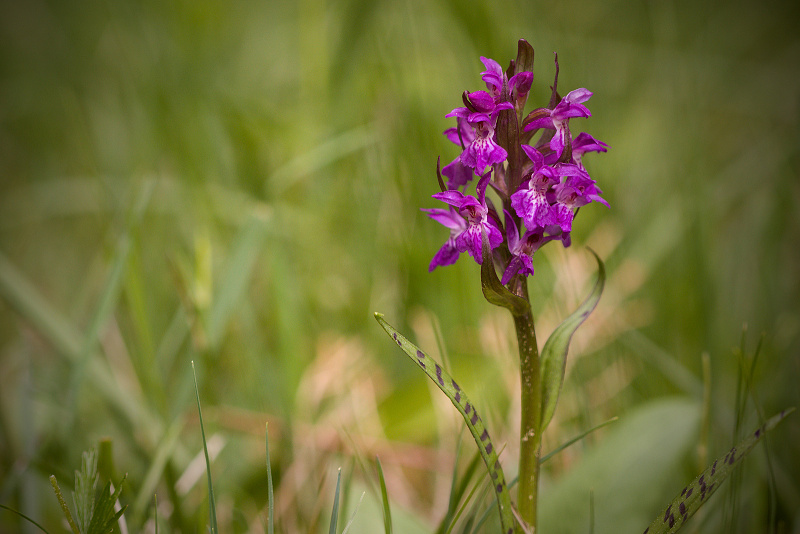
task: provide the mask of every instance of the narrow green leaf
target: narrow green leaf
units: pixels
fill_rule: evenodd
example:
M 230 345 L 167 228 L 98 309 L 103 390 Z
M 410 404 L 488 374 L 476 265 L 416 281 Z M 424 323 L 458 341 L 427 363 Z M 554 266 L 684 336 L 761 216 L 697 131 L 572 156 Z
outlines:
M 0 504 L 0 509 L 4 509 L 9 511 L 17 515 L 23 519 L 34 525 L 47 534 L 50 534 L 44 527 L 31 518 L 24 514 L 7 506 Z
M 385 534 L 392 534 L 392 526 L 391 513 L 386 485 L 384 476 L 379 458 L 376 455 L 376 462 L 379 479 L 382 500 Z
M 334 501 L 332 510 L 329 530 L 329 534 L 336 534 L 337 524 L 338 520 L 339 498 L 340 493 L 341 473 L 341 468 L 338 468 L 337 481 L 335 492 Z
M 366 491 L 363 491 L 355 508 L 350 518 L 342 531 L 342 534 L 346 534 L 351 526 L 360 507 L 363 501 Z
M 158 509 L 157 494 L 154 494 L 154 526 L 155 534 L 158 534 L 159 530 L 158 529 Z
M 84 532 L 87 534 L 104 534 L 108 533 L 127 508 L 127 505 L 114 512 L 114 506 L 121 493 L 127 475 L 122 478 L 118 487 L 112 493 L 111 488 L 111 481 L 107 482 L 105 486 L 101 491 L 88 527 Z
M 542 464 L 558 453 L 585 437 L 589 434 L 619 419 L 616 416 L 585 431 L 564 443 L 546 455 L 540 460 L 540 464 Z
M 274 501 L 273 482 L 269 450 L 268 427 L 268 422 L 265 425 L 265 439 L 266 459 L 266 463 L 268 482 L 268 514 L 267 530 L 268 534 L 274 534 Z
M 460 387 L 441 366 L 386 322 L 382 314 L 375 312 L 375 318 L 381 326 L 394 340 L 403 351 L 411 358 L 448 397 L 461 414 L 477 445 L 480 453 L 492 480 L 499 509 L 502 532 L 506 534 L 517 532 L 517 525 L 513 517 L 510 496 L 505 480 L 504 474 L 498 458 L 498 454 L 484 425 L 474 406 Z
M 459 498 L 457 494 L 458 472 L 458 464 L 460 459 L 461 445 L 461 441 L 459 440 L 454 457 L 454 462 L 451 479 L 451 484 L 449 494 L 448 508 L 435 534 L 446 534 L 450 532 L 452 525 L 453 517 L 457 509 Z
M 570 342 L 574 333 L 596 307 L 602 293 L 605 281 L 605 266 L 595 252 L 589 249 L 594 256 L 598 264 L 598 278 L 593 289 L 585 301 L 555 329 L 545 344 L 541 354 L 542 400 L 542 414 L 539 432 L 541 434 L 546 428 L 553 416 L 564 379 L 567 356 Z
M 772 429 L 784 418 L 795 409 L 789 408 L 771 418 L 723 456 L 720 457 L 709 467 L 689 484 L 682 491 L 656 518 L 644 532 L 648 534 L 660 534 L 673 533 L 679 530 L 686 522 L 709 498 L 744 458 L 764 436 L 766 432 Z
M 211 534 L 216 534 L 220 531 L 218 531 L 212 481 L 210 463 L 205 435 L 198 387 L 194 363 L 192 360 L 192 367 L 198 411 L 200 425 L 207 472 L 207 476 L 209 500 L 209 512 L 210 528 Z

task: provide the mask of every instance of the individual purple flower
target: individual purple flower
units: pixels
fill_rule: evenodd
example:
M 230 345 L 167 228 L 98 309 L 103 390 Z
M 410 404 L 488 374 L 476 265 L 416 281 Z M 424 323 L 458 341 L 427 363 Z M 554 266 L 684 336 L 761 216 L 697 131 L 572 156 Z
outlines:
M 484 113 L 470 113 L 465 119 L 474 127 L 475 137 L 462 153 L 460 159 L 463 164 L 474 169 L 478 174 L 482 174 L 487 166 L 505 161 L 507 157 L 507 152 L 495 142 L 494 135 L 497 118 L 497 114 L 493 112 L 491 116 Z
M 607 152 L 608 146 L 607 144 L 596 139 L 588 133 L 582 132 L 577 137 L 572 140 L 572 161 L 580 167 L 583 168 L 582 159 L 583 154 L 587 152 Z
M 484 91 L 467 94 L 468 103 L 477 111 L 474 111 L 467 107 L 455 108 L 447 117 L 458 117 L 464 119 L 473 128 L 474 136 L 471 142 L 466 146 L 460 157 L 463 164 L 474 169 L 477 174 L 482 175 L 486 166 L 504 162 L 507 157 L 507 152 L 495 142 L 494 135 L 498 116 L 500 111 L 513 108 L 512 104 L 508 102 L 499 103 L 495 105 L 492 97 Z
M 474 170 L 461 162 L 461 155 L 459 154 L 451 163 L 442 168 L 441 173 L 448 178 L 447 189 L 457 189 L 469 183 L 475 175 Z M 471 144 L 475 137 L 475 131 L 465 118 L 457 117 L 457 126 L 446 130 L 442 133 L 453 143 L 463 148 Z
M 433 219 L 450 229 L 450 236 L 446 242 L 434 256 L 429 266 L 429 272 L 432 272 L 436 267 L 450 265 L 456 262 L 460 254 L 456 240 L 468 227 L 467 221 L 451 206 L 446 209 L 422 209 Z
M 526 98 L 532 84 L 533 74 L 527 71 L 520 72 L 513 75 L 511 79 L 507 79 L 506 75 L 499 63 L 494 60 L 487 58 L 481 56 L 481 60 L 484 64 L 487 70 L 481 73 L 482 80 L 486 83 L 487 87 L 497 103 L 503 100 L 503 86 L 507 86 L 511 101 L 515 102 L 522 101 Z
M 541 227 L 526 231 L 522 238 L 519 237 L 519 232 L 512 216 L 507 212 L 505 212 L 507 241 L 509 250 L 512 256 L 503 274 L 501 281 L 503 285 L 508 284 L 514 275 L 521 274 L 526 276 L 535 274 L 532 262 L 532 254 L 547 242 L 555 238 L 554 236 L 545 236 L 544 231 Z
M 515 212 L 525 223 L 526 228 L 546 227 L 556 223 L 551 208 L 551 203 L 548 198 L 548 194 L 553 186 L 561 180 L 556 168 L 543 164 L 544 158 L 540 152 L 534 148 L 523 144 L 522 148 L 526 153 L 533 163 L 530 179 L 522 184 L 518 191 L 511 195 L 511 205 Z
M 555 186 L 554 190 L 556 194 L 556 202 L 569 206 L 571 208 L 578 208 L 595 201 L 603 204 L 607 207 L 609 207 L 608 203 L 599 195 L 603 192 L 596 185 L 596 181 L 592 179 L 584 169 L 574 164 L 565 164 L 559 166 L 559 173 L 565 177 L 562 183 Z
M 449 204 L 449 209 L 423 209 L 430 217 L 451 229 L 450 238 L 434 257 L 429 267 L 431 271 L 436 267 L 454 263 L 461 252 L 467 251 L 479 264 L 483 262 L 482 247 L 482 234 L 486 232 L 491 250 L 497 248 L 504 240 L 496 221 L 490 214 L 486 204 L 485 193 L 491 173 L 487 172 L 480 180 L 477 187 L 478 198 L 469 195 L 465 195 L 457 190 L 450 190 L 432 195 L 437 199 Z
M 588 117 L 592 115 L 587 107 L 583 105 L 593 94 L 585 88 L 570 91 L 552 110 L 541 108 L 531 113 L 533 119 L 523 128 L 526 132 L 542 128 L 555 129 L 555 133 L 550 141 L 550 148 L 561 158 L 565 148 L 571 145 L 572 139 L 568 124 L 570 118 L 583 117 Z
M 574 215 L 574 210 L 594 201 L 601 203 L 608 207 L 608 203 L 600 196 L 601 190 L 597 187 L 595 182 L 584 169 L 574 164 L 563 164 L 558 166 L 558 173 L 564 177 L 563 181 L 552 188 L 555 195 L 555 203 L 552 211 L 556 224 L 560 227 L 562 232 L 567 233 L 571 232 Z

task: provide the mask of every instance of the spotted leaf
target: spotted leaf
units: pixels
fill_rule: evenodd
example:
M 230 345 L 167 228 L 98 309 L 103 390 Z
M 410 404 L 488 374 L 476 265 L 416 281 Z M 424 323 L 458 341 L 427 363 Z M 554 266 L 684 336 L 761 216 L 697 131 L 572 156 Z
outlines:
M 477 445 L 493 484 L 500 513 L 500 520 L 503 533 L 511 534 L 518 531 L 517 524 L 514 520 L 510 498 L 503 471 L 499 461 L 496 447 L 494 446 L 481 418 L 465 393 L 450 375 L 443 369 L 441 365 L 426 354 L 385 321 L 384 316 L 379 313 L 375 313 L 375 318 L 381 326 L 392 338 L 403 351 L 409 356 L 448 397 L 456 408 L 461 414 Z
M 683 489 L 681 493 L 662 511 L 644 532 L 646 534 L 663 534 L 677 532 L 686 522 L 709 498 L 716 491 L 731 472 L 735 468 L 763 437 L 765 433 L 773 428 L 785 417 L 795 409 L 790 408 L 774 416 L 748 436 L 724 455 L 715 460 L 712 465 L 708 468 Z

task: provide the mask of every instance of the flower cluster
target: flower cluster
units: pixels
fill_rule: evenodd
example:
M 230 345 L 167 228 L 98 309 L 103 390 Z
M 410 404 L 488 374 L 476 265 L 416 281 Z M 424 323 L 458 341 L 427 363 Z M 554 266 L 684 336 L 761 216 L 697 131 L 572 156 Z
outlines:
M 556 56 L 556 74 L 549 106 L 535 109 L 525 116 L 524 109 L 533 80 L 532 67 L 533 50 L 523 39 L 518 57 L 505 72 L 495 60 L 480 57 L 486 69 L 481 75 L 487 90 L 463 94 L 463 107 L 455 108 L 447 117 L 456 117 L 456 127 L 445 130 L 444 135 L 463 150 L 457 158 L 437 172 L 442 191 L 432 197 L 447 204 L 447 208 L 422 209 L 433 219 L 450 229 L 449 239 L 431 260 L 430 269 L 453 264 L 465 250 L 479 263 L 483 262 L 482 245 L 485 234 L 494 260 L 503 269 L 502 284 L 508 284 L 515 275 L 533 275 L 532 254 L 547 242 L 559 239 L 565 247 L 569 246 L 573 220 L 578 209 L 593 201 L 608 205 L 582 163 L 582 156 L 587 152 L 605 152 L 608 146 L 585 132 L 573 137 L 569 123 L 572 118 L 588 117 L 592 114 L 584 104 L 593 94 L 586 89 L 575 89 L 561 98 L 557 92 L 558 62 Z M 503 203 L 503 218 L 485 194 L 490 184 Z M 465 193 L 475 177 L 477 181 L 475 196 Z

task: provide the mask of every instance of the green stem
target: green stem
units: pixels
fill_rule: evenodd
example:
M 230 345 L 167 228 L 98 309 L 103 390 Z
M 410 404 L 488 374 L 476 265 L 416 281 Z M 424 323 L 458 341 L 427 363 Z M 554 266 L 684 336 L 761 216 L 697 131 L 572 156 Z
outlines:
M 514 316 L 520 359 L 521 389 L 521 412 L 518 510 L 522 519 L 535 529 L 537 522 L 537 504 L 541 446 L 541 436 L 538 431 L 541 421 L 541 392 L 540 361 L 538 347 L 536 340 L 533 315 L 529 308 L 526 313 Z M 526 280 L 520 279 L 513 289 L 521 297 L 528 299 Z

